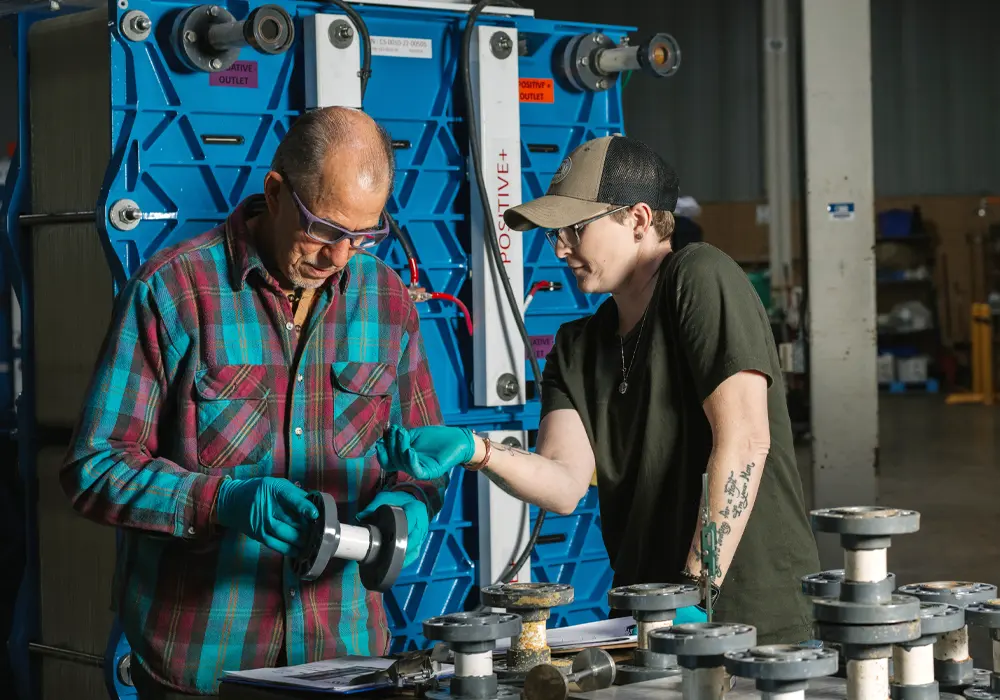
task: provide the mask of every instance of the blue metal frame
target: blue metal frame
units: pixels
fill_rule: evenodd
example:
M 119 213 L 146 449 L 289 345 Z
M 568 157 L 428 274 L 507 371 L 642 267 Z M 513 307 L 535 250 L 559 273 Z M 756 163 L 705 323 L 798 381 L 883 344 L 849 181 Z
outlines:
M 207 74 L 176 71 L 168 45 L 151 36 L 147 42 L 133 44 L 121 35 L 118 23 L 125 10 L 109 0 L 109 49 L 111 57 L 112 155 L 96 207 L 99 234 L 118 287 L 155 251 L 216 225 L 241 198 L 259 189 L 273 151 L 291 120 L 303 110 L 303 41 L 281 56 L 262 56 L 246 48 L 240 59 L 255 62 L 258 89 L 210 88 Z M 471 308 L 468 168 L 460 88 L 456 88 L 464 12 L 357 5 L 373 35 L 432 38 L 435 48 L 432 60 L 375 56 L 364 109 L 412 147 L 397 151 L 397 182 L 389 208 L 414 240 L 420 261 L 420 283 L 431 290 L 455 294 Z M 406 570 L 385 599 L 396 650 L 424 646 L 419 620 L 478 604 L 478 540 L 475 478 L 457 472 L 417 562 Z M 26 35 L 29 23 L 52 14 L 18 15 L 20 140 L 2 209 L 4 258 L 24 309 L 24 394 L 19 412 L 23 478 L 28 489 L 29 566 L 21 596 L 18 632 L 11 650 L 19 667 L 28 670 L 27 642 L 37 638 L 39 607 L 34 461 L 31 290 L 16 217 L 28 208 L 28 115 Z M 577 93 L 555 78 L 553 104 L 521 103 L 523 198 L 539 197 L 564 156 L 585 140 L 624 130 L 619 87 L 600 93 Z M 549 516 L 541 533 L 556 541 L 538 546 L 532 558 L 533 578 L 572 583 L 577 589 L 577 603 L 555 613 L 550 625 L 574 624 L 607 616 L 606 592 L 612 578 L 601 538 L 596 491 L 592 490 L 573 516 Z M 484 430 L 536 430 L 540 416 L 537 399 L 515 408 L 475 408 L 467 379 L 473 344 L 455 307 L 437 301 L 421 304 L 422 331 L 446 423 Z M 556 259 L 541 231 L 523 235 L 525 290 L 538 280 L 562 281 L 562 292 L 538 294 L 524 319 L 531 336 L 553 336 L 560 324 L 594 311 L 603 298 L 581 294 L 564 264 Z M 567 37 L 600 30 L 617 41 L 632 28 L 483 15 L 480 24 L 513 27 L 528 41 L 529 54 L 518 59 L 521 78 L 553 78 L 553 57 Z M 107 220 L 111 204 L 123 198 L 135 200 L 147 216 L 133 232 L 116 230 Z M 147 12 L 156 28 L 187 3 L 180 0 L 130 0 L 127 9 Z M 107 650 L 109 693 L 121 695 L 115 661 L 129 648 L 114 629 Z M 328 3 L 277 0 L 295 18 L 299 31 L 303 17 L 316 12 L 340 13 Z M 402 248 L 390 239 L 377 253 L 408 279 Z M 237 134 L 242 142 L 234 147 L 204 144 L 201 134 Z M 17 687 L 24 699 L 37 697 L 37 678 L 26 672 Z M 234 0 L 226 5 L 239 18 L 263 2 Z

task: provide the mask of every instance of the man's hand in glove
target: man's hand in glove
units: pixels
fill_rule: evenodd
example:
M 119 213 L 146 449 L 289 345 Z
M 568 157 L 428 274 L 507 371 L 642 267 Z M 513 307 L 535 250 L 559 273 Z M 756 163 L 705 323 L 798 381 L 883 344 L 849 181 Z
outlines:
M 449 474 L 455 467 L 470 462 L 475 454 L 475 441 L 472 432 L 468 429 L 443 426 L 431 426 L 419 427 L 408 430 L 398 425 L 392 425 L 381 440 L 376 443 L 376 454 L 382 469 L 386 471 L 401 471 L 418 480 L 433 480 Z
M 220 524 L 239 531 L 281 554 L 295 556 L 305 542 L 312 523 L 318 518 L 319 513 L 315 506 L 307 500 L 306 493 L 287 479 L 272 477 L 263 477 L 244 480 L 224 480 L 219 488 L 216 507 L 216 518 Z
M 406 517 L 408 533 L 407 546 L 404 559 L 404 567 L 408 566 L 416 560 L 423 542 L 427 535 L 429 527 L 429 514 L 425 504 L 409 493 L 385 491 L 377 494 L 371 503 L 357 515 L 359 522 L 374 513 L 376 509 L 383 505 L 390 505 L 402 508 Z

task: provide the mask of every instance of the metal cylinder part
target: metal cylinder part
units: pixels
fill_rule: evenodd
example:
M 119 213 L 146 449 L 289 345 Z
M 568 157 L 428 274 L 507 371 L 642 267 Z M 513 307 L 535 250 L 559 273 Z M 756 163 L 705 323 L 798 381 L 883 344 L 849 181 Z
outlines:
M 481 599 L 484 605 L 505 610 L 518 615 L 522 622 L 520 633 L 512 642 L 506 656 L 505 676 L 512 674 L 519 679 L 533 667 L 542 664 L 547 664 L 551 659 L 551 652 L 547 643 L 546 628 L 552 608 L 571 603 L 574 598 L 574 590 L 570 585 L 538 582 L 498 584 L 484 587 L 481 592 Z
M 372 538 L 368 528 L 345 524 L 340 524 L 340 541 L 335 554 L 336 558 L 354 561 L 363 561 L 368 555 L 372 545 Z
M 673 620 L 661 620 L 657 621 L 638 621 L 637 626 L 637 647 L 640 651 L 649 649 L 649 633 L 657 629 L 667 628 L 673 626 Z
M 483 677 L 493 675 L 493 656 L 491 651 L 478 653 L 463 653 L 455 652 L 454 657 L 454 673 L 456 677 Z
M 888 695 L 888 659 L 871 659 L 867 660 L 847 660 L 847 700 L 885 700 Z
M 888 575 L 887 566 L 887 549 L 873 549 L 857 550 L 845 549 L 845 580 L 853 582 L 868 582 L 875 583 L 886 579 Z
M 681 680 L 682 697 L 686 700 L 721 700 L 724 696 L 728 687 L 728 676 L 723 665 L 709 668 L 682 669 Z
M 604 49 L 597 52 L 595 60 L 597 72 L 607 75 L 632 70 L 640 70 L 640 65 L 637 53 L 637 47 L 620 47 L 618 48 Z
M 761 692 L 761 700 L 805 700 L 805 690 L 803 689 L 784 692 L 769 692 L 765 691 Z
M 908 686 L 927 685 L 935 682 L 934 673 L 933 645 L 927 645 L 913 646 L 906 648 L 899 646 L 893 647 L 893 660 L 894 682 L 898 685 Z

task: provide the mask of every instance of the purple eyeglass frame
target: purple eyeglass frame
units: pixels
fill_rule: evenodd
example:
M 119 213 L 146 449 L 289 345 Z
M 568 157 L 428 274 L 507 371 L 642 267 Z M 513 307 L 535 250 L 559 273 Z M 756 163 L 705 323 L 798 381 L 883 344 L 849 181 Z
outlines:
M 381 219 L 383 224 L 382 228 L 359 231 L 349 230 L 335 223 L 316 216 L 304 205 L 294 190 L 289 187 L 290 192 L 299 212 L 301 225 L 306 236 L 317 242 L 327 245 L 335 244 L 347 237 L 351 242 L 352 247 L 362 249 L 374 247 L 383 241 L 390 232 L 387 216 L 383 213 Z M 313 226 L 331 229 L 338 234 L 332 238 L 324 238 L 313 233 Z

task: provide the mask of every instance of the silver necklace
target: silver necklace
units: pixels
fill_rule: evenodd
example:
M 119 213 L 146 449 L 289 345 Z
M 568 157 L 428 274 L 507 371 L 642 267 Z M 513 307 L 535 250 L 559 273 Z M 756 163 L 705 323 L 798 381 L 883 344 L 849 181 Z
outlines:
M 619 393 L 623 395 L 627 392 L 628 386 L 628 377 L 634 362 L 641 337 L 644 327 L 644 322 L 648 308 L 648 304 L 643 314 L 638 335 L 637 335 L 632 357 L 627 368 L 625 367 L 624 348 L 624 336 L 619 335 L 621 351 L 622 371 L 623 378 L 618 387 Z

